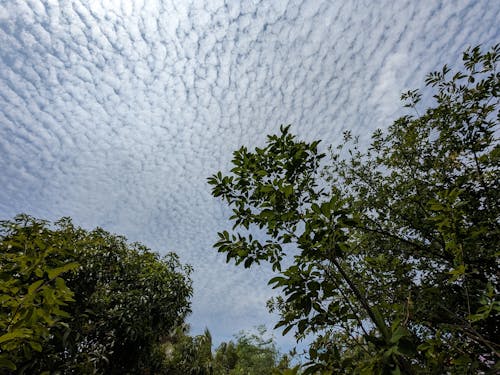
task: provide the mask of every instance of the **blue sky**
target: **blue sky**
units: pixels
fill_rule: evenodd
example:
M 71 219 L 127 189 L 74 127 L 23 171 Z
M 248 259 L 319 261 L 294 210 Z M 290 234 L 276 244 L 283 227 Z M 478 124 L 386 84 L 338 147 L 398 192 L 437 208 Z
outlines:
M 51 220 L 70 215 L 75 223 L 89 229 L 99 226 L 145 244 L 158 252 L 175 251 L 194 268 L 193 313 L 189 319 L 195 334 L 208 327 L 217 341 L 229 339 L 236 332 L 262 323 L 271 328 L 278 319 L 266 311 L 265 301 L 274 294 L 266 284 L 271 274 L 267 268 L 243 269 L 228 263 L 212 249 L 218 231 L 228 228 L 226 207 L 212 197 L 205 178 L 219 170 L 228 171 L 232 151 L 242 145 L 251 147 L 264 144 L 266 134 L 277 132 L 280 124 L 292 124 L 292 131 L 307 140 L 322 139 L 324 145 L 337 142 L 347 128 L 364 140 L 374 129 L 387 127 L 401 112 L 399 96 L 402 91 L 423 86 L 425 74 L 446 64 L 459 67 L 461 53 L 467 46 L 481 43 L 487 47 L 500 41 L 500 2 L 495 0 L 447 1 L 304 1 L 99 0 L 83 1 L 0 0 L 0 219 L 6 219 L 23 212 Z M 281 348 L 289 348 L 294 339 L 275 333 Z

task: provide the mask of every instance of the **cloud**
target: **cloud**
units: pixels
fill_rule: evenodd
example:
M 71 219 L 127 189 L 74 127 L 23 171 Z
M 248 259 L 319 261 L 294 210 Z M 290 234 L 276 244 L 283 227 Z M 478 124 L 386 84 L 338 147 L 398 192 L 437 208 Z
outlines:
M 325 144 L 336 142 L 344 129 L 365 136 L 378 127 L 386 127 L 400 112 L 398 98 L 401 91 L 422 86 L 424 74 L 446 63 L 454 64 L 466 46 L 481 43 L 487 46 L 498 40 L 500 5 L 496 1 L 388 2 L 376 5 L 362 1 L 342 2 L 318 1 L 118 1 L 64 2 L 33 0 L 19 0 L 0 3 L 0 156 L 0 213 L 4 219 L 22 211 L 53 219 L 67 214 L 87 229 L 99 225 L 162 251 L 173 250 L 194 267 L 195 292 L 191 322 L 196 332 L 211 327 L 216 341 L 251 325 L 276 321 L 265 311 L 265 300 L 272 294 L 266 284 L 270 271 L 258 270 L 250 272 L 227 264 L 211 248 L 218 230 L 226 228 L 227 209 L 211 197 L 205 178 L 216 170 L 228 170 L 232 151 L 242 145 L 253 146 L 263 144 L 266 134 L 276 132 L 280 124 L 293 123 L 293 131 L 307 139 L 323 139 Z

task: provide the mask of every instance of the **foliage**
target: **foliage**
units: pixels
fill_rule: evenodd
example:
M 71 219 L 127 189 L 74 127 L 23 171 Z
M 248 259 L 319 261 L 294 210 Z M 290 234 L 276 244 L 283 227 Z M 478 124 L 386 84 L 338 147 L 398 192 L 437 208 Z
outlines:
M 48 370 L 64 373 L 79 373 L 136 374 L 142 371 L 154 371 L 162 365 L 164 356 L 159 349 L 161 336 L 181 323 L 189 311 L 189 299 L 191 292 L 188 267 L 181 266 L 175 253 L 162 257 L 138 243 L 128 244 L 124 237 L 113 235 L 99 228 L 89 231 L 74 227 L 70 219 L 62 219 L 55 224 L 55 228 L 49 227 L 49 223 L 21 215 L 10 222 L 4 222 L 4 228 L 12 228 L 2 236 L 2 250 L 17 254 L 20 249 L 29 249 L 32 257 L 50 262 L 38 267 L 46 270 L 46 275 L 39 271 L 31 271 L 31 277 L 44 277 L 48 280 L 54 279 L 53 294 L 67 303 L 69 296 L 75 301 L 63 307 L 65 312 L 57 322 L 45 328 L 47 320 L 39 322 L 26 314 L 20 319 L 45 330 L 36 354 L 24 354 L 13 357 L 18 367 L 23 367 L 32 374 Z M 22 264 L 1 274 L 7 280 L 17 280 L 23 288 L 32 290 L 33 280 L 18 277 Z M 59 316 L 59 310 L 49 309 L 52 305 L 40 305 L 46 310 Z M 75 269 L 73 273 L 66 273 L 58 279 L 57 274 L 71 268 Z M 48 300 L 56 307 L 60 304 L 57 300 Z M 9 316 L 3 315 L 1 322 L 9 321 Z M 16 240 L 17 248 L 7 248 Z
M 221 343 L 216 350 L 215 357 L 215 364 L 216 372 L 220 374 L 228 374 L 234 369 L 235 369 L 238 363 L 238 354 L 236 344 L 232 341 Z
M 100 356 L 105 362 L 100 361 L 107 374 L 138 373 L 138 370 L 161 365 L 161 359 L 154 364 L 149 356 L 153 351 L 154 346 L 159 344 L 160 338 L 174 327 L 180 325 L 190 310 L 189 298 L 192 292 L 189 276 L 190 268 L 181 266 L 177 257 L 173 252 L 161 257 L 139 243 L 127 244 L 125 238 L 112 235 L 100 229 L 87 233 L 80 231 L 74 240 L 82 245 L 78 255 L 78 260 L 82 265 L 82 271 L 67 282 L 75 294 L 75 298 L 78 303 L 75 307 L 72 335 L 74 354 L 82 352 L 82 346 L 87 349 L 83 352 L 92 353 L 94 362 Z
M 165 340 L 163 345 L 163 349 L 167 354 L 164 367 L 164 373 L 174 375 L 198 375 L 213 374 L 212 338 L 210 333 L 207 328 L 203 335 L 193 336 L 188 335 L 189 326 L 183 325 L 175 329 Z
M 295 327 L 299 339 L 310 333 L 318 337 L 309 349 L 310 362 L 307 372 L 323 371 L 341 373 L 379 374 L 392 373 L 458 374 L 496 371 L 499 353 L 498 249 L 499 237 L 499 149 L 496 134 L 499 119 L 498 100 L 500 75 L 496 70 L 500 48 L 496 46 L 484 54 L 479 47 L 467 50 L 463 55 L 465 71 L 451 75 L 448 67 L 428 75 L 426 82 L 434 91 L 434 103 L 420 115 L 421 94 L 415 90 L 402 96 L 416 113 L 399 118 L 386 132 L 374 132 L 370 149 L 362 152 L 349 133 L 345 133 L 345 144 L 331 149 L 331 161 L 324 170 L 320 165 L 325 155 L 318 152 L 318 141 L 309 143 L 296 140 L 287 127 L 281 127 L 281 134 L 269 136 L 267 145 L 250 152 L 244 147 L 234 152 L 232 174 L 225 176 L 220 172 L 209 178 L 213 196 L 223 198 L 233 210 L 234 233 L 221 232 L 215 247 L 231 260 L 248 267 L 266 260 L 279 275 L 268 282 L 283 291 L 282 296 L 271 302 L 270 307 L 279 311 L 284 334 Z M 282 261 L 291 253 L 294 259 Z M 253 238 L 256 231 L 263 240 Z
M 51 329 L 59 327 L 64 329 L 68 325 L 63 321 L 68 317 L 67 304 L 73 301 L 73 294 L 67 286 L 62 277 L 69 271 L 73 270 L 79 265 L 74 262 L 66 262 L 70 253 L 67 239 L 49 230 L 44 221 L 37 221 L 27 216 L 21 215 L 10 221 L 0 221 L 0 370 L 23 370 L 17 366 L 25 359 L 29 360 L 42 350 L 42 344 L 49 338 Z
M 216 374 L 243 375 L 250 375 L 271 374 L 278 364 L 278 358 L 279 354 L 275 344 L 272 339 L 264 339 L 266 331 L 264 327 L 259 326 L 256 333 L 245 332 L 243 331 L 236 335 L 236 342 L 229 341 L 228 343 L 223 343 L 217 348 L 215 356 L 215 364 Z
M 164 370 L 166 374 L 193 375 L 238 375 L 297 374 L 298 366 L 294 370 L 289 368 L 290 362 L 287 356 L 280 356 L 273 340 L 264 338 L 266 332 L 264 327 L 258 327 L 257 332 L 253 333 L 243 331 L 235 336 L 235 341 L 222 342 L 212 354 L 212 341 L 210 333 L 207 329 L 203 335 L 192 336 L 188 335 L 188 327 L 183 326 L 176 329 L 165 341 L 163 348 L 167 354 L 166 364 Z

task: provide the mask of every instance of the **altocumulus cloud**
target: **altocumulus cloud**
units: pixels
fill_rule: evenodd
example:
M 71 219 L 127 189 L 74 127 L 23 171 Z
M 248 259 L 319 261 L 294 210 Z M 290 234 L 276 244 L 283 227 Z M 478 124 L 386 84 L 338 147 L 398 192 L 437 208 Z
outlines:
M 278 1 L 205 1 L 131 0 L 73 1 L 9 0 L 0 2 L 0 216 L 5 219 L 21 212 L 52 219 L 67 215 L 86 228 L 102 226 L 161 251 L 176 250 L 184 261 L 194 266 L 195 293 L 191 320 L 195 333 L 208 325 L 217 340 L 226 339 L 240 329 L 263 323 L 272 325 L 277 318 L 266 313 L 265 300 L 272 295 L 265 283 L 270 273 L 267 269 L 245 270 L 228 265 L 211 248 L 217 230 L 226 228 L 227 209 L 211 198 L 205 178 L 219 169 L 228 170 L 232 151 L 243 144 L 251 147 L 260 144 L 283 123 L 293 123 L 293 130 L 308 140 L 322 138 L 325 144 L 334 143 L 346 129 L 364 137 L 376 128 L 389 125 L 399 112 L 399 92 L 420 86 L 426 72 L 458 60 L 465 46 L 483 43 L 486 47 L 499 40 L 499 1 Z M 279 342 L 287 348 L 292 340 L 286 337 Z

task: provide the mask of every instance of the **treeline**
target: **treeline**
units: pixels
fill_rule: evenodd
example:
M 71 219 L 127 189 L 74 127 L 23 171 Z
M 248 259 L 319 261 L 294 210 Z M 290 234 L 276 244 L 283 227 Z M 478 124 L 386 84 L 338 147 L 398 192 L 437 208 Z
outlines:
M 266 331 L 263 326 L 257 327 L 255 332 L 241 332 L 236 335 L 234 340 L 221 343 L 213 352 L 211 334 L 207 329 L 203 335 L 193 336 L 188 335 L 188 326 L 183 326 L 176 329 L 167 341 L 165 348 L 167 354 L 166 368 L 168 374 L 179 375 L 192 374 L 237 375 L 258 375 L 262 374 L 289 375 L 298 374 L 299 365 L 292 366 L 291 362 L 294 354 L 280 354 L 273 339 L 266 337 Z
M 181 264 L 174 253 L 162 257 L 139 244 L 128 244 L 124 238 L 101 230 L 86 231 L 74 226 L 68 218 L 53 224 L 24 215 L 0 223 L 0 373 L 123 374 L 401 374 L 495 374 L 500 372 L 500 299 L 499 249 L 500 237 L 500 149 L 498 141 L 500 77 L 498 66 L 500 51 L 498 44 L 485 53 L 478 46 L 463 52 L 464 70 L 453 72 L 446 66 L 425 79 L 431 95 L 423 98 L 418 89 L 402 94 L 410 113 L 395 121 L 386 131 L 374 131 L 369 148 L 364 148 L 346 131 L 343 143 L 329 148 L 329 162 L 319 148 L 319 141 L 301 142 L 283 125 L 280 134 L 269 136 L 266 145 L 251 151 L 244 147 L 234 152 L 232 171 L 226 175 L 219 172 L 208 179 L 213 194 L 232 208 L 232 229 L 220 232 L 215 248 L 238 265 L 253 267 L 268 261 L 277 275 L 268 282 L 281 293 L 267 305 L 282 318 L 275 328 L 294 333 L 297 339 L 312 338 L 303 366 L 291 368 L 290 357 L 280 356 L 273 342 L 266 341 L 262 333 L 243 333 L 213 351 L 210 333 L 191 337 L 184 327 L 192 293 L 189 267 Z M 254 229 L 261 230 L 258 239 L 251 236 Z

